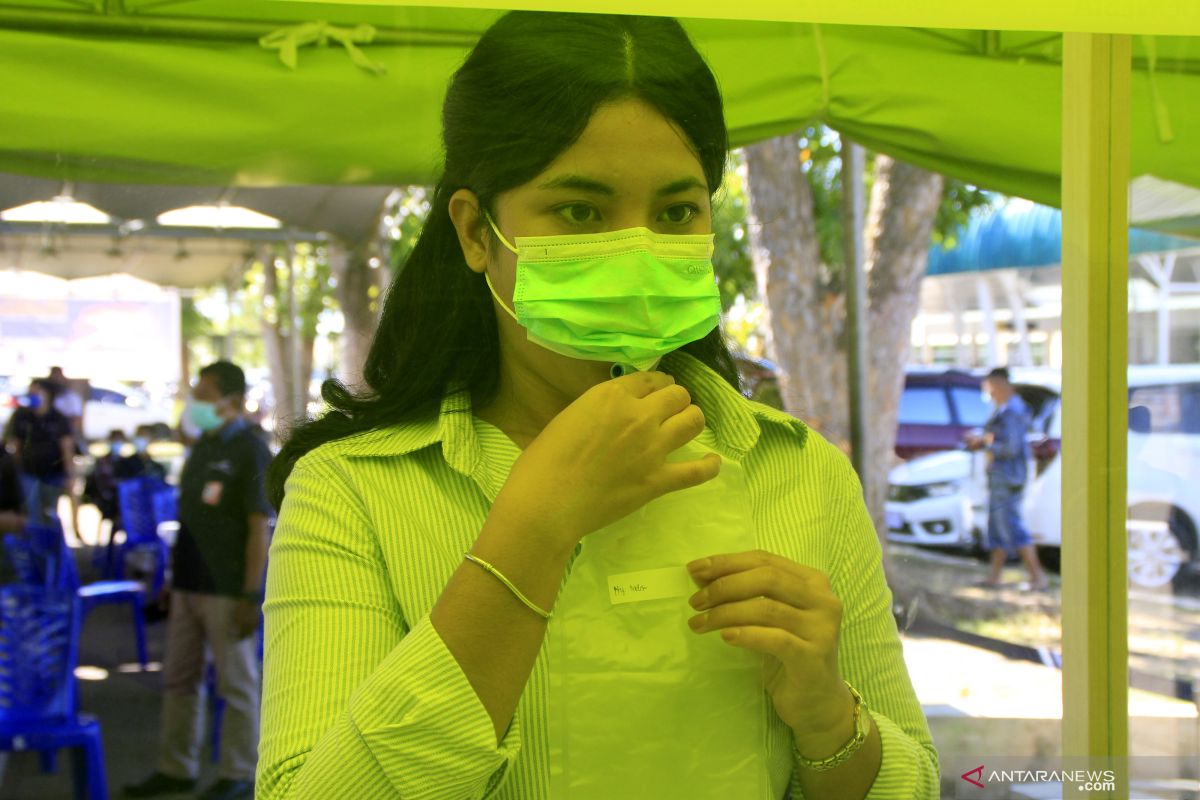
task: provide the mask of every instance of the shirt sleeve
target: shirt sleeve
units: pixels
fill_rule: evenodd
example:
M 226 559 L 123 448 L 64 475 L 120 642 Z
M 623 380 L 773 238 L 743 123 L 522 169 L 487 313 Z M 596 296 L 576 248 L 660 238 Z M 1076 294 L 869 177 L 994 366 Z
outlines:
M 827 534 L 832 542 L 830 582 L 843 605 L 843 617 L 838 659 L 844 679 L 859 691 L 881 737 L 883 760 L 866 800 L 937 800 L 940 790 L 939 758 L 924 714 L 911 683 L 892 611 L 892 594 L 886 582 L 882 562 L 882 550 L 862 495 L 860 482 L 848 459 L 839 452 L 833 452 L 832 495 Z
M 498 744 L 492 720 L 456 661 L 426 615 L 408 624 L 389 584 L 387 568 L 364 508 L 331 462 L 299 461 L 289 479 L 270 554 L 264 610 L 266 637 L 261 732 L 257 780 L 257 800 L 398 797 L 407 800 L 480 800 L 501 787 L 522 745 L 518 716 Z
M 246 465 L 247 473 L 243 486 L 243 506 L 248 514 L 258 513 L 268 517 L 274 516 L 274 510 L 269 501 L 266 490 L 266 473 L 272 458 L 269 448 L 261 441 L 249 433 L 245 433 L 249 452 Z

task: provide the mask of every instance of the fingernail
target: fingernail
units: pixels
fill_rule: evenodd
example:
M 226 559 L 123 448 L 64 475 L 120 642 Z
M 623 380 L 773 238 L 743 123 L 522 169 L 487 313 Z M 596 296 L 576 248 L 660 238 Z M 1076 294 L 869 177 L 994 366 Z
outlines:
M 697 631 L 703 629 L 707 621 L 708 615 L 709 614 L 705 613 L 693 617 L 688 620 L 688 623 L 692 630 Z
M 687 564 L 687 568 L 691 574 L 695 575 L 704 571 L 710 566 L 711 562 L 710 558 L 704 558 Z
M 708 599 L 707 590 L 701 590 L 691 597 L 688 602 L 695 610 L 700 610 L 706 607 Z

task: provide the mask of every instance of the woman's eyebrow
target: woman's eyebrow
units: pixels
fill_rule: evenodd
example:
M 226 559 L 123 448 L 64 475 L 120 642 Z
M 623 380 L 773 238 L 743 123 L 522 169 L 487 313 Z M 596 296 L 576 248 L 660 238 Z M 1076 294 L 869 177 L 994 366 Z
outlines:
M 655 194 L 656 197 L 661 197 L 676 194 L 695 189 L 703 191 L 707 193 L 707 185 L 694 177 L 688 177 L 675 181 L 660 188 Z
M 554 178 L 538 186 L 539 189 L 549 190 L 558 189 L 569 189 L 593 193 L 611 197 L 616 195 L 616 190 L 612 187 L 597 180 L 579 175 L 571 174 L 566 174 Z
M 617 192 L 613 187 L 598 180 L 577 174 L 564 174 L 556 177 L 539 185 L 538 188 L 543 190 L 568 189 L 592 193 L 609 197 L 615 197 Z M 658 189 L 655 193 L 656 198 L 676 194 L 695 189 L 707 192 L 706 184 L 694 177 L 685 177 L 665 185 Z

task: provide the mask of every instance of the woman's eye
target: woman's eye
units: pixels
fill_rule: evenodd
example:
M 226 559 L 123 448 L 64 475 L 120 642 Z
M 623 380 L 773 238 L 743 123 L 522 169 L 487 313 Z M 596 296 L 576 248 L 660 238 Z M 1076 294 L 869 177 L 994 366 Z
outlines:
M 574 224 L 585 224 L 599 221 L 599 216 L 597 210 L 591 205 L 580 203 L 561 206 L 555 210 L 568 222 Z
M 690 204 L 679 204 L 669 208 L 662 214 L 665 221 L 675 224 L 684 224 L 689 223 L 695 219 L 699 212 L 698 206 Z

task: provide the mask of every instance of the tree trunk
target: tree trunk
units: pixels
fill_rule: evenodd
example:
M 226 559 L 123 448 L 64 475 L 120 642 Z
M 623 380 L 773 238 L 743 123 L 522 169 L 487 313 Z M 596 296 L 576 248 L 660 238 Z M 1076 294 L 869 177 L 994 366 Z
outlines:
M 811 188 L 801 168 L 797 135 L 786 135 L 746 147 L 748 215 L 752 256 L 759 295 L 764 304 L 766 350 L 781 368 L 778 378 L 784 406 L 842 449 L 849 449 L 849 424 L 846 387 L 847 375 L 844 341 L 844 296 L 834 290 L 820 258 Z
M 767 350 L 779 366 L 784 407 L 842 449 L 849 451 L 849 417 L 845 299 L 840 285 L 820 261 L 811 188 L 801 166 L 797 136 L 789 135 L 746 147 L 751 246 L 759 292 L 766 308 Z M 867 411 L 867 505 L 886 554 L 884 514 L 888 471 L 893 467 L 897 412 L 909 352 L 912 322 L 918 310 L 920 282 L 924 274 L 933 221 L 942 197 L 943 177 L 882 155 L 875 158 L 875 179 L 866 216 L 864 251 L 869 309 Z
M 295 386 L 292 370 L 292 321 L 286 319 L 287 303 L 279 303 L 279 307 L 285 318 L 272 322 L 264 315 L 261 319 L 261 327 L 274 397 L 273 414 L 277 430 L 283 430 L 293 423 L 293 399 L 298 391 L 307 402 L 308 396 L 308 380 L 312 373 L 315 336 L 305 335 L 302 343 L 301 360 L 301 386 Z M 279 283 L 274 260 L 264 261 L 264 297 L 279 297 Z
M 339 246 L 331 248 L 330 259 L 331 270 L 336 279 L 336 297 L 344 318 L 344 325 L 340 343 L 338 378 L 348 386 L 355 387 L 362 383 L 362 371 L 370 344 L 378 323 L 378 301 L 383 289 L 382 279 L 384 270 L 370 267 L 368 247 L 364 245 L 351 251 Z M 376 290 L 373 298 L 372 287 Z
M 943 195 L 943 176 L 879 154 L 875 161 L 875 175 L 864 234 L 864 250 L 870 311 L 867 433 L 867 466 L 871 470 L 866 501 L 882 542 L 886 534 L 884 515 L 888 473 L 896 461 L 894 451 L 897 428 L 897 412 L 910 352 L 912 322 L 919 310 L 920 288 L 925 272 L 933 223 Z

